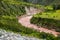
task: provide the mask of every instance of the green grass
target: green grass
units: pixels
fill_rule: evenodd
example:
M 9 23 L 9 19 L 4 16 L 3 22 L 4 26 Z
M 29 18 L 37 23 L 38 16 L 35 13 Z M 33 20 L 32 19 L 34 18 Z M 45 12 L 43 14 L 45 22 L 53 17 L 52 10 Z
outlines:
M 45 12 L 34 15 L 34 17 L 39 17 L 44 18 L 53 19 L 60 20 L 60 10 L 57 10 L 53 12 Z M 41 14 L 41 15 L 40 16 L 40 14 Z
M 57 39 L 54 35 L 42 32 L 41 33 L 36 30 L 28 28 L 27 28 L 23 26 L 19 23 L 18 24 L 18 19 L 17 18 L 13 16 L 7 16 L 9 15 L 5 16 L 0 16 L 0 28 L 3 29 L 17 33 L 18 33 L 24 36 L 24 35 L 27 36 L 40 38 L 44 39 L 51 40 L 53 39 L 53 40 Z M 51 36 L 51 39 L 50 38 Z
M 53 11 L 47 12 L 39 13 L 33 16 L 32 20 L 31 18 L 31 23 L 35 24 L 39 26 L 41 26 L 45 28 L 47 28 L 51 30 L 53 29 L 58 32 L 60 32 L 60 10 L 55 10 L 57 11 Z
M 30 6 L 38 8 L 39 8 L 43 5 L 34 4 L 21 1 L 13 0 L 2 0 L 5 2 L 11 4 L 13 4 L 25 6 L 31 7 Z
M 24 14 L 25 14 L 25 9 L 24 8 L 26 4 L 22 2 L 17 2 L 12 0 L 8 1 L 5 0 L 5 1 L 0 2 L 0 28 L 3 29 L 17 33 L 20 33 L 21 35 L 25 35 L 33 37 L 41 38 L 49 40 L 53 40 L 57 39 L 55 40 L 60 39 L 54 36 L 54 35 L 42 32 L 41 33 L 33 29 L 27 28 L 22 25 L 19 23 L 18 22 L 18 18 L 17 20 L 16 16 L 20 16 Z M 10 3 L 10 1 L 11 1 L 11 2 Z M 19 4 L 20 3 L 22 4 Z M 29 5 L 29 4 L 28 3 L 28 5 Z M 22 7 L 22 5 L 23 5 L 23 6 Z

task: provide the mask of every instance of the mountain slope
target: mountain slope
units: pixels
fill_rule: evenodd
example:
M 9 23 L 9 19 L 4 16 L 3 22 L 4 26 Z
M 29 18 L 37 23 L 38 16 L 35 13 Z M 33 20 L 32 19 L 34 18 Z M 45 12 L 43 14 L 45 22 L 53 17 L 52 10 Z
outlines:
M 60 4 L 60 0 L 22 0 L 29 3 L 38 4 L 43 5 L 47 5 L 52 4 L 50 5 L 55 4 Z

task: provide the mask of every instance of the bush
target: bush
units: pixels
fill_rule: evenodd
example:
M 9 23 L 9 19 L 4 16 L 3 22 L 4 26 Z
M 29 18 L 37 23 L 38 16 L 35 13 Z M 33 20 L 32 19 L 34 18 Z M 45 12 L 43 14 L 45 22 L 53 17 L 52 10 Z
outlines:
M 22 34 L 23 36 L 23 34 L 32 36 L 40 38 L 46 38 L 47 40 L 47 36 L 49 38 L 55 37 L 50 35 L 50 34 L 42 32 L 42 33 L 39 32 L 33 29 L 27 28 L 18 23 L 18 21 L 16 17 L 16 16 L 21 15 L 22 15 L 22 12 L 24 15 L 25 11 L 24 6 L 22 6 L 18 4 L 11 4 L 13 3 L 10 4 L 6 2 L 5 4 L 5 2 L 1 3 L 0 1 L 0 9 L 1 7 L 0 11 L 0 15 L 1 13 L 0 18 L 0 28 L 11 31 Z M 37 22 L 40 20 L 36 21 Z
M 41 26 L 45 28 L 51 29 L 55 29 L 56 31 L 60 32 L 59 29 L 60 31 L 60 20 L 49 19 L 45 18 L 36 17 L 32 17 L 31 22 L 31 23 L 35 24 L 39 26 Z
M 60 9 L 60 5 L 53 5 L 53 9 L 56 10 Z

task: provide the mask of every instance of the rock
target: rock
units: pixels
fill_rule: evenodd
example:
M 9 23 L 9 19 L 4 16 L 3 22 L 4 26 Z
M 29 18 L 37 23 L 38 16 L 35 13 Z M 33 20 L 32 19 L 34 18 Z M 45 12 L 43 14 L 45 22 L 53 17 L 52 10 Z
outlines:
M 0 40 L 38 40 L 40 39 L 30 37 L 22 36 L 19 34 L 14 33 L 12 32 L 8 32 L 4 30 L 0 29 Z

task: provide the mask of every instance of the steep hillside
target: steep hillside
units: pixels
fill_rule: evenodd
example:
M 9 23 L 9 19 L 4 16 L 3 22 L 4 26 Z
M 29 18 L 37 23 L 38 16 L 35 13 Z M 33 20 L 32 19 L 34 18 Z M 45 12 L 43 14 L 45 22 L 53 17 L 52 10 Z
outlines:
M 21 5 L 16 3 L 16 4 L 13 3 L 12 2 L 8 3 L 10 1 L 1 1 L 0 4 L 0 15 L 15 15 L 13 16 L 24 14 L 22 13 L 26 13 L 25 12 L 24 6 Z M 13 4 L 9 4 L 11 3 L 12 3 Z
M 23 1 L 35 4 L 45 5 L 49 5 L 50 3 L 50 5 L 55 4 L 60 4 L 60 0 L 23 0 Z
M 7 30 L 8 31 L 12 31 L 16 33 L 20 33 L 19 34 L 28 36 L 40 38 L 49 40 L 53 40 L 57 39 L 55 40 L 60 39 L 56 37 L 51 34 L 46 33 L 42 32 L 41 33 L 36 30 L 24 27 L 24 26 L 19 23 L 18 24 L 18 20 L 17 17 L 22 15 L 26 13 L 25 8 L 25 6 L 30 7 L 31 6 L 36 7 L 40 7 L 40 5 L 30 4 L 32 3 L 27 3 L 23 0 L 0 0 L 0 28 L 3 29 Z
M 59 32 L 60 32 L 60 10 L 55 10 L 57 11 L 52 11 L 40 13 L 33 16 L 32 20 L 31 18 L 31 23 L 35 24 L 42 27 L 47 28 L 51 30 L 53 30 Z

